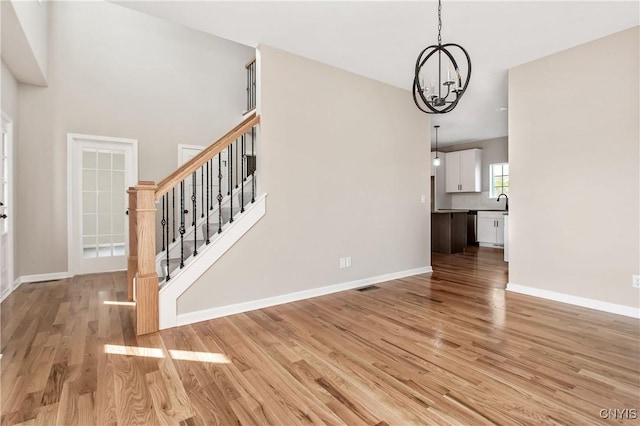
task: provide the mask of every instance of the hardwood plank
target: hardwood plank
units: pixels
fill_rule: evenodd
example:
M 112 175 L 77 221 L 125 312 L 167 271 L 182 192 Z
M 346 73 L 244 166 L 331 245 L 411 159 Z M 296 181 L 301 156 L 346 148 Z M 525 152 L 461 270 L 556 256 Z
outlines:
M 140 336 L 133 333 L 133 307 L 103 303 L 127 300 L 127 277 L 125 273 L 99 274 L 20 287 L 0 305 L 2 359 L 0 363 L 2 400 L 0 422 L 4 425 L 94 424 L 98 425 L 335 424 L 361 425 L 430 424 L 444 425 L 629 424 L 620 419 L 600 419 L 600 409 L 640 408 L 640 325 L 637 320 L 506 292 L 507 271 L 499 250 L 481 248 L 454 255 L 433 255 L 434 272 L 378 284 L 377 289 L 366 292 L 348 291 Z

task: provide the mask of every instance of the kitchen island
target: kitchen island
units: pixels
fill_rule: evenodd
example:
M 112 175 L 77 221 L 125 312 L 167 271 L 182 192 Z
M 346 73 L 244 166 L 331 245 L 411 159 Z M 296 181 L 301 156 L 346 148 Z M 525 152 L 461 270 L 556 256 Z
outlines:
M 432 211 L 431 220 L 431 228 L 432 250 L 434 252 L 448 254 L 463 252 L 466 246 L 467 240 L 467 210 L 438 210 Z

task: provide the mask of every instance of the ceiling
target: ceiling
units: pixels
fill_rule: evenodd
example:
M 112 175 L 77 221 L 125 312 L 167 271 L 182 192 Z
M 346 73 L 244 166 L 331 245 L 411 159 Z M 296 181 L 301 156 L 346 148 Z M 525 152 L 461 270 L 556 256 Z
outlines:
M 155 16 L 253 47 L 265 44 L 411 91 L 416 57 L 421 50 L 437 41 L 437 1 L 384 2 L 346 1 L 285 1 L 281 2 L 261 1 L 192 2 L 150 1 L 141 2 L 117 1 L 115 3 Z M 443 115 L 431 115 L 433 124 L 440 124 L 439 141 L 442 145 L 507 136 L 507 72 L 510 68 L 640 24 L 638 1 L 498 1 L 494 2 L 444 0 L 442 7 L 442 43 L 453 42 L 463 45 L 471 56 L 473 72 L 469 88 L 454 111 Z M 611 65 L 612 76 L 604 76 L 600 86 L 615 77 L 615 64 Z M 557 77 L 571 79 L 566 74 Z

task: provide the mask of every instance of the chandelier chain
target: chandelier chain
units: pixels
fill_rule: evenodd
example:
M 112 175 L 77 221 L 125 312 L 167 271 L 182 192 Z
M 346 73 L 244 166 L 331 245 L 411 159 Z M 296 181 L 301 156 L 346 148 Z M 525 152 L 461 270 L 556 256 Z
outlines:
M 441 13 L 442 6 L 441 5 L 441 0 L 439 0 L 438 5 L 438 44 L 441 45 L 441 30 L 442 26 Z

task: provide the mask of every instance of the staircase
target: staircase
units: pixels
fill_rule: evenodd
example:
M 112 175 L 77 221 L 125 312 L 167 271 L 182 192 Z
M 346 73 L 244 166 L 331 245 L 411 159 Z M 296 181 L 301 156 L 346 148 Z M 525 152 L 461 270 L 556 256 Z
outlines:
M 247 63 L 247 110 L 241 123 L 160 182 L 140 181 L 136 187 L 129 188 L 129 230 L 128 299 L 136 302 L 136 332 L 139 336 L 177 325 L 177 299 L 266 213 L 265 195 L 258 196 L 256 181 L 256 158 L 260 118 L 255 112 L 255 87 L 256 60 Z

